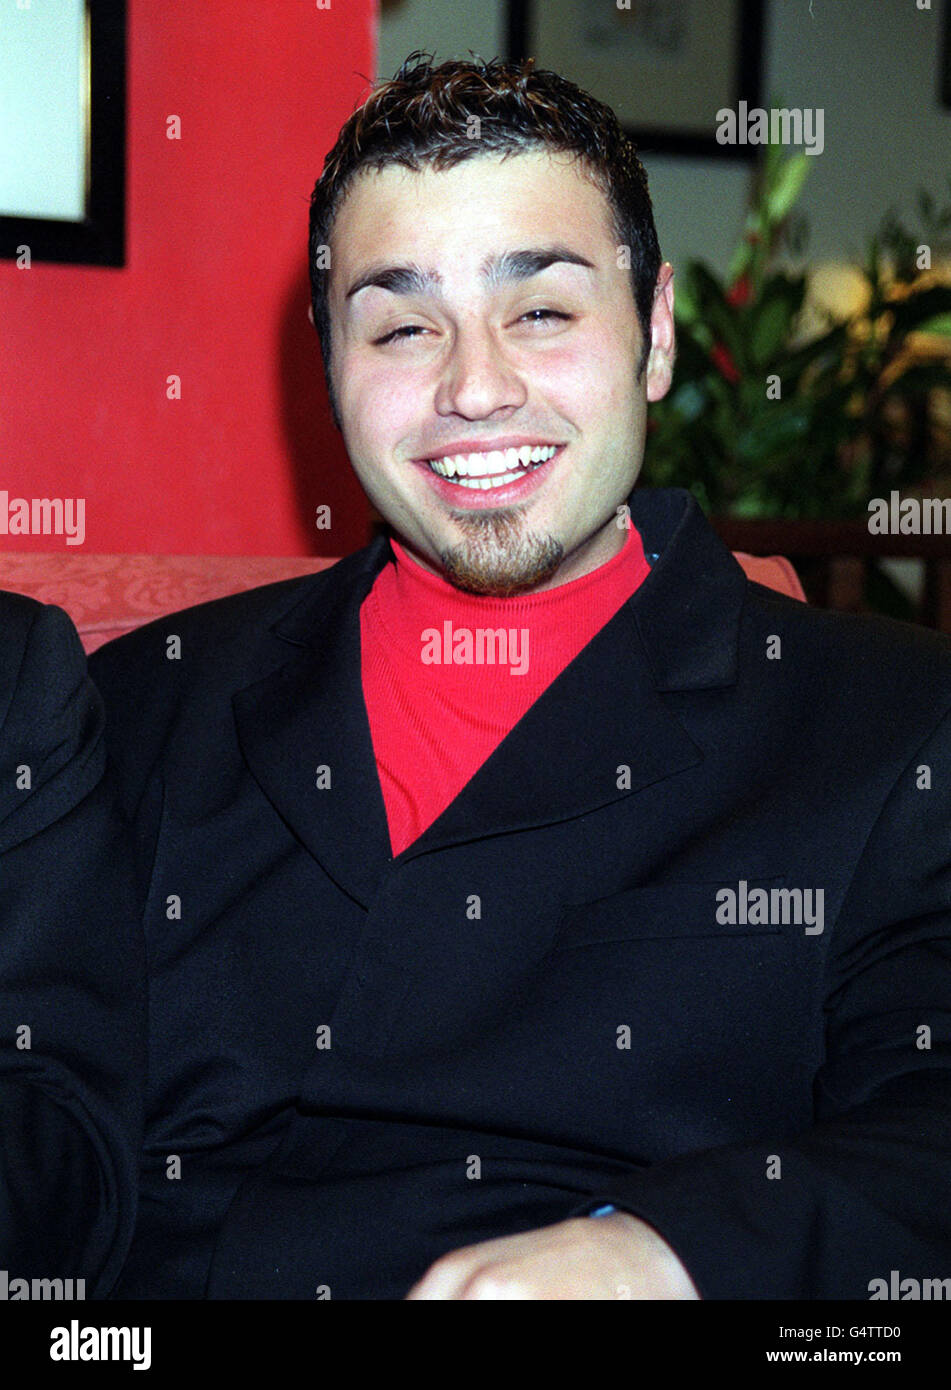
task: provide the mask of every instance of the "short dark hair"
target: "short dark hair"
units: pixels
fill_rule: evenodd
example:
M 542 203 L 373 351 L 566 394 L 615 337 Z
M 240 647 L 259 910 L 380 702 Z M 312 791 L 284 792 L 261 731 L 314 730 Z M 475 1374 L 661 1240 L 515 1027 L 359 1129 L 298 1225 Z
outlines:
M 535 69 L 533 57 L 519 62 L 448 61 L 432 68 L 430 56 L 417 49 L 405 60 L 392 80 L 377 85 L 364 103 L 344 123 L 311 196 L 309 222 L 309 259 L 312 311 L 320 343 L 332 414 L 338 429 L 342 426 L 331 378 L 331 343 L 327 269 L 317 264 L 321 247 L 329 247 L 333 220 L 355 176 L 366 167 L 376 170 L 399 163 L 416 172 L 425 166 L 441 171 L 476 155 L 518 153 L 541 147 L 577 154 L 584 162 L 590 177 L 607 199 L 618 244 L 630 247 L 632 292 L 643 336 L 642 352 L 636 375 L 641 376 L 650 350 L 650 320 L 661 259 L 645 170 L 612 110 L 557 73 Z M 472 117 L 479 118 L 478 139 L 471 136 Z

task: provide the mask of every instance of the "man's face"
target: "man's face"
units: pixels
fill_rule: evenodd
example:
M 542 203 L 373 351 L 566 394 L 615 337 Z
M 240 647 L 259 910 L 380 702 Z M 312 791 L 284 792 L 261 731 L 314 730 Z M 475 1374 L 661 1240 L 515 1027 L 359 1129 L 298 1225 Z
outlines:
M 663 265 L 655 293 L 650 364 L 639 382 L 635 376 L 643 344 L 627 269 L 621 269 L 607 201 L 568 156 L 542 150 L 510 156 L 480 155 L 443 172 L 392 167 L 359 175 L 339 210 L 331 239 L 332 368 L 346 448 L 366 494 L 421 564 L 473 593 L 508 594 L 551 588 L 597 568 L 620 549 L 625 534 L 616 519 L 643 463 L 647 400 L 658 400 L 669 388 L 674 346 L 672 269 Z M 525 450 L 547 446 L 540 458 L 503 452 L 510 446 Z M 543 268 L 537 254 L 556 251 L 559 258 Z

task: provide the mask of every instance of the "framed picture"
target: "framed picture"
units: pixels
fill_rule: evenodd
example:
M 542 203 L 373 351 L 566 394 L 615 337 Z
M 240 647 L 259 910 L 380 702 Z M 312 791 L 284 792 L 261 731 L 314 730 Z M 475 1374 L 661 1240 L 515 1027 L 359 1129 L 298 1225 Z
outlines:
M 737 109 L 742 100 L 751 108 L 760 106 L 763 0 L 629 0 L 592 5 L 590 0 L 510 0 L 508 46 L 510 58 L 536 57 L 536 67 L 557 71 L 611 107 L 641 153 L 660 152 L 754 160 L 758 151 L 756 145 L 719 143 L 716 138 L 718 109 Z
M 111 266 L 124 265 L 126 0 L 58 0 L 52 7 L 32 0 L 8 0 L 0 15 L 0 258 L 18 258 L 26 245 L 31 259 Z

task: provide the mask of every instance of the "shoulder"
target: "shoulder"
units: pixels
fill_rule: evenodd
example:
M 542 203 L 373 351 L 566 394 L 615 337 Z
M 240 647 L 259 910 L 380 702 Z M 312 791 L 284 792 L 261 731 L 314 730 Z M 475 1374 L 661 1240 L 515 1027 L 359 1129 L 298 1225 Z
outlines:
M 796 688 L 802 699 L 802 717 L 837 719 L 867 733 L 887 727 L 902 732 L 906 741 L 925 737 L 951 709 L 951 638 L 925 627 L 877 615 L 860 615 L 820 609 L 750 582 L 743 620 L 744 648 L 750 660 L 786 688 Z
M 85 666 L 82 650 L 74 625 L 66 612 L 57 606 L 44 604 L 23 594 L 0 590 L 0 688 L 6 689 L 15 670 L 28 652 L 37 659 L 62 657 L 73 665 Z
M 63 609 L 3 590 L 0 594 L 0 849 L 38 830 L 84 796 L 101 778 L 104 766 L 102 702 L 87 673 L 85 655 L 73 623 Z
M 90 657 L 89 667 L 94 680 L 108 702 L 114 697 L 146 696 L 158 686 L 169 696 L 177 686 L 202 682 L 223 682 L 255 669 L 257 654 L 274 625 L 304 603 L 318 604 L 339 586 L 341 561 L 326 570 L 273 583 L 170 613 L 104 645 Z
M 750 580 L 748 611 L 760 621 L 775 619 L 804 643 L 827 656 L 845 663 L 853 661 L 857 654 L 870 657 L 885 668 L 902 670 L 909 661 L 951 675 L 951 637 L 922 626 L 880 615 L 846 613 L 816 607 Z
M 157 766 L 181 749 L 202 750 L 202 756 L 210 756 L 213 741 L 225 739 L 225 730 L 231 727 L 231 704 L 234 694 L 289 662 L 307 641 L 312 627 L 353 589 L 353 584 L 372 567 L 373 551 L 371 546 L 321 571 L 270 584 L 171 613 L 103 646 L 90 657 L 89 670 L 106 706 L 106 742 L 129 805 L 135 805 Z
M 23 595 L 0 590 L 0 728 L 8 731 L 12 724 L 24 719 L 36 725 L 44 714 L 51 714 L 70 700 L 88 681 L 85 655 L 74 625 L 65 611 L 53 605 L 46 605 Z

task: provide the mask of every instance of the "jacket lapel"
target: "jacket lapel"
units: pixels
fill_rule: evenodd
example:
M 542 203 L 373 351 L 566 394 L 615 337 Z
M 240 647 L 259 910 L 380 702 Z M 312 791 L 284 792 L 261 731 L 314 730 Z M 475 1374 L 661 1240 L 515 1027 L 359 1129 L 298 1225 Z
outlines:
M 647 553 L 658 552 L 655 566 L 634 595 L 577 656 L 527 712 L 442 815 L 400 856 L 407 859 L 451 844 L 574 818 L 626 797 L 700 762 L 703 754 L 663 699 L 663 692 L 731 685 L 736 675 L 739 616 L 747 583 L 741 568 L 710 527 L 691 493 L 679 490 L 633 492 L 628 504 Z
M 368 547 L 322 573 L 300 603 L 272 627 L 273 636 L 292 655 L 285 665 L 232 697 L 239 742 L 249 768 L 276 810 L 340 888 L 364 906 L 369 905 L 392 858 L 385 812 L 362 692 L 359 609 L 376 575 L 392 554 L 386 538 L 379 537 Z
M 682 489 L 634 491 L 628 502 L 646 551 L 659 557 L 640 588 L 539 698 L 445 811 L 399 858 L 405 860 L 450 845 L 570 819 L 627 796 L 700 762 L 703 755 L 662 696 L 671 691 L 730 686 L 736 678 L 739 621 L 747 582 L 742 570 L 708 524 L 693 496 Z M 383 537 L 335 566 L 273 630 L 277 639 L 298 647 L 288 664 L 234 697 L 241 746 L 251 770 L 276 809 L 339 886 L 363 905 L 370 905 L 393 858 L 362 692 L 359 609 L 382 566 L 393 556 Z M 319 767 L 329 768 L 330 787 L 317 787 Z

